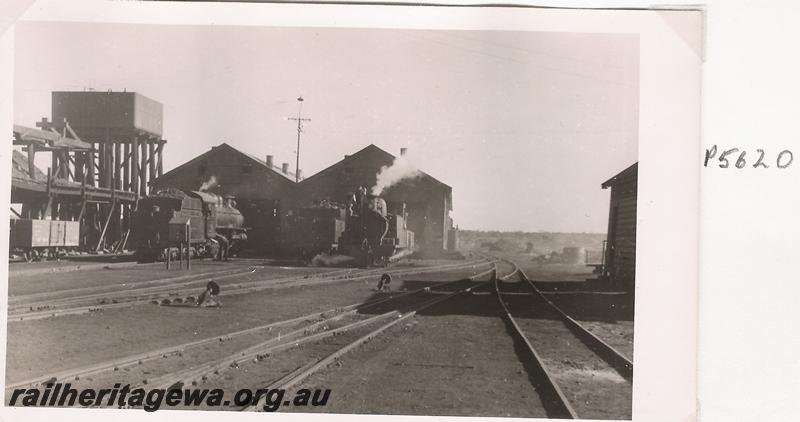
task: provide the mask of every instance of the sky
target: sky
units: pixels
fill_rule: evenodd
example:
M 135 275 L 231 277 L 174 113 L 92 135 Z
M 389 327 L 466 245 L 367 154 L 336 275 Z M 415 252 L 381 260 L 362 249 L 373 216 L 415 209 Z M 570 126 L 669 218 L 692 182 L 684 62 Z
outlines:
M 298 116 L 297 96 L 303 96 L 302 115 L 310 119 L 302 135 L 300 167 L 307 177 L 372 143 L 396 155 L 404 146 L 419 169 L 453 187 L 453 221 L 463 229 L 604 233 L 607 229 L 609 191 L 600 189 L 601 183 L 637 161 L 638 143 L 639 53 L 638 36 L 623 34 L 479 31 L 433 31 L 386 29 L 241 27 L 28 22 L 16 25 L 14 123 L 29 126 L 51 113 L 51 90 L 135 91 L 164 104 L 165 172 L 224 142 L 255 156 L 275 155 L 275 163 L 288 162 L 294 172 L 297 136 L 295 123 L 286 118 Z

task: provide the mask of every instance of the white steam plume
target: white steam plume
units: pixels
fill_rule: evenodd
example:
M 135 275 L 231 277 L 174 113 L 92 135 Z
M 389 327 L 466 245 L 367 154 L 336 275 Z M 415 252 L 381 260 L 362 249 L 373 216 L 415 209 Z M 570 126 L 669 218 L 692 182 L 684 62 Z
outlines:
M 203 192 L 208 190 L 212 188 L 217 185 L 217 181 L 216 177 L 212 175 L 209 180 L 203 183 L 199 189 L 199 191 Z
M 403 180 L 408 179 L 416 178 L 421 176 L 421 172 L 412 164 L 407 155 L 402 155 L 395 158 L 391 166 L 383 166 L 378 173 L 375 186 L 371 190 L 371 194 L 378 196 L 382 194 L 385 189 Z

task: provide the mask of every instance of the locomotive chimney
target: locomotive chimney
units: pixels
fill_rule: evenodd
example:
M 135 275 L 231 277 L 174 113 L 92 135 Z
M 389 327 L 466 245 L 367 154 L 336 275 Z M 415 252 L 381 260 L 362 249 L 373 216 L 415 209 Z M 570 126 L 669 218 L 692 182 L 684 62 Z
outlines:
M 401 156 L 405 156 L 407 152 L 407 148 L 404 147 L 400 149 L 400 154 Z
M 266 158 L 266 164 L 268 168 L 272 169 L 273 167 L 273 163 L 274 159 L 273 155 L 267 155 Z
M 289 163 L 283 162 L 285 163 L 282 163 L 281 171 L 285 174 L 288 174 L 289 167 Z

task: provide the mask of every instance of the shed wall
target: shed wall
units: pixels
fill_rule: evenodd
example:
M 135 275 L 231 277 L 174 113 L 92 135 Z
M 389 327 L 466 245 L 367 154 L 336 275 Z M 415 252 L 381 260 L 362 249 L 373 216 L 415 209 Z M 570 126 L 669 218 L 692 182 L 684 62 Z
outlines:
M 257 163 L 232 148 L 215 147 L 209 155 L 189 163 L 161 177 L 152 184 L 155 189 L 171 187 L 186 191 L 198 189 L 214 175 L 218 183 L 209 191 L 225 196 L 233 196 L 248 228 L 248 246 L 262 252 L 277 252 L 280 244 L 280 221 L 283 211 L 294 207 L 296 196 L 295 187 L 293 182 Z
M 616 282 L 625 287 L 632 289 L 635 281 L 636 249 L 637 199 L 637 190 L 638 184 L 635 176 L 611 186 L 611 193 L 609 215 L 608 238 L 606 257 L 607 270 L 609 274 Z

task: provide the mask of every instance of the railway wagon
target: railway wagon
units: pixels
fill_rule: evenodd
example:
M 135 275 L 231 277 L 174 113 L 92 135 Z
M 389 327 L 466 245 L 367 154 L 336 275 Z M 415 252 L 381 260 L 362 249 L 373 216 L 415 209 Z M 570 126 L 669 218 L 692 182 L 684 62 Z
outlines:
M 192 253 L 197 256 L 216 256 L 222 258 L 234 253 L 247 238 L 243 218 L 231 198 L 223 198 L 212 193 L 196 191 L 183 191 L 175 189 L 165 189 L 139 201 L 138 210 L 134 213 L 132 237 L 137 253 L 142 260 L 150 260 L 162 258 L 163 251 L 186 241 L 187 236 Z
M 11 219 L 10 224 L 10 251 L 21 255 L 28 261 L 36 259 L 45 259 L 49 257 L 58 257 L 61 252 L 72 249 L 76 249 L 79 245 L 80 229 L 80 223 L 76 221 L 48 220 L 34 219 Z

